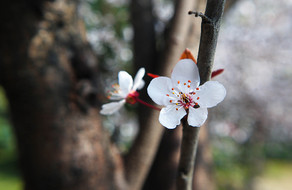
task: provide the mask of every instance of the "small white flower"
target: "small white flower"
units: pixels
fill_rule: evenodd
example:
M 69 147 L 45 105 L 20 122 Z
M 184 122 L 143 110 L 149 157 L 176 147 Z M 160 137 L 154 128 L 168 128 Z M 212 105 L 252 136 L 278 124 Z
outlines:
M 199 127 L 206 121 L 208 113 L 207 108 L 214 107 L 223 100 L 226 94 L 226 91 L 223 85 L 216 81 L 209 81 L 200 86 L 199 87 L 200 81 L 198 69 L 195 63 L 190 59 L 183 59 L 178 62 L 173 71 L 170 78 L 166 77 L 158 77 L 153 79 L 150 83 L 147 89 L 148 94 L 155 103 L 166 107 L 162 108 L 159 116 L 159 120 L 162 125 L 169 129 L 174 129 L 178 125 L 179 125 L 182 118 L 187 115 L 187 120 L 190 126 Z
M 135 77 L 133 82 L 132 78 L 127 72 L 123 71 L 120 71 L 118 75 L 118 84 L 114 84 L 112 87 L 114 88 L 114 91 L 110 92 L 108 98 L 112 100 L 120 100 L 116 102 L 113 102 L 102 105 L 102 108 L 100 112 L 101 114 L 108 115 L 112 114 L 117 111 L 127 102 L 132 104 L 136 102 L 135 97 L 138 97 L 139 93 L 135 91 L 138 89 L 138 90 L 142 88 L 143 88 L 144 84 L 143 78 L 145 73 L 145 69 L 144 68 L 140 68 Z

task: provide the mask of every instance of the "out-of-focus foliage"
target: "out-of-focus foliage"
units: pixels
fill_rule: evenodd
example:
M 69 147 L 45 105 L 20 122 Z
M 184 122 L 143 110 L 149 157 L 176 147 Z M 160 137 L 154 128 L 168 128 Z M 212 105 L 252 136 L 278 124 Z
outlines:
M 112 70 L 119 70 L 124 69 L 127 64 L 129 64 L 132 58 L 131 42 L 133 35 L 132 29 L 130 25 L 130 21 L 129 2 L 124 0 L 88 0 L 80 6 L 80 12 L 83 16 L 85 23 L 87 27 L 87 33 L 89 41 L 97 54 L 99 63 L 100 69 L 110 71 L 112 76 Z
M 13 156 L 15 152 L 15 144 L 12 132 L 12 129 L 8 120 L 8 103 L 6 97 L 5 97 L 3 89 L 0 87 L 0 161 L 2 161 L 9 157 Z
M 8 109 L 8 103 L 3 90 L 0 85 L 0 189 L 11 190 L 20 190 L 22 187 L 22 183 L 20 179 L 19 174 L 17 167 L 18 166 L 17 162 L 16 149 L 15 141 L 14 137 L 10 123 L 8 119 L 9 118 Z
M 271 159 L 275 159 L 292 164 L 292 120 L 290 114 L 292 110 L 291 88 L 292 80 L 292 67 L 291 60 L 292 38 L 291 34 L 292 26 L 291 1 L 287 0 L 274 1 L 270 0 L 241 0 L 225 15 L 219 37 L 215 61 L 215 68 L 225 68 L 225 72 L 216 79 L 223 83 L 227 89 L 227 97 L 221 105 L 212 110 L 210 121 L 210 129 L 213 141 L 215 166 L 216 170 L 216 179 L 221 189 L 249 189 L 256 188 L 255 184 L 258 176 L 264 175 Z M 284 189 L 280 185 L 277 189 Z

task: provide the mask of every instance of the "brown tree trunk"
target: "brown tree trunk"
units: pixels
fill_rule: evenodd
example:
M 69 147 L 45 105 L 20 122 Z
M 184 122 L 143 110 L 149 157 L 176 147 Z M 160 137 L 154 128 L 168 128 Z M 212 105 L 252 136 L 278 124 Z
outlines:
M 94 56 L 85 39 L 83 24 L 79 19 L 76 9 L 77 1 L 58 0 L 54 1 L 15 1 L 3 0 L 0 7 L 1 11 L 0 50 L 0 81 L 6 92 L 10 105 L 12 120 L 17 138 L 21 168 L 25 183 L 25 189 L 31 190 L 42 189 L 67 190 L 122 189 L 124 185 L 122 174 L 122 167 L 120 156 L 116 153 L 100 123 L 98 111 L 93 105 L 94 99 L 90 90 L 85 92 L 84 87 L 94 88 L 96 61 Z

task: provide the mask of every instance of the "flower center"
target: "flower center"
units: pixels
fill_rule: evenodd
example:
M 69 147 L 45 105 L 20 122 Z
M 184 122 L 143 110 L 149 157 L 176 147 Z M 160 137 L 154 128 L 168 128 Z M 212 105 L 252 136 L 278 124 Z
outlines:
M 110 99 L 120 99 L 121 97 L 120 93 L 121 94 L 120 86 L 117 84 L 113 84 L 111 87 L 114 89 L 111 91 L 106 92 L 108 93 L 108 94 L 107 98 Z
M 139 98 L 139 93 L 136 91 L 131 91 L 126 98 L 126 102 L 130 104 L 135 104 L 137 101 L 138 96 Z
M 178 86 L 181 85 L 183 85 L 183 87 L 179 88 L 184 90 L 181 90 L 186 92 L 177 91 L 176 89 L 172 88 L 172 93 L 173 95 L 166 94 L 166 96 L 170 99 L 169 102 L 174 104 L 177 106 L 176 110 L 180 110 L 178 109 L 183 108 L 188 111 L 189 107 L 192 107 L 196 109 L 200 107 L 198 103 L 195 101 L 200 99 L 200 97 L 196 96 L 196 91 L 200 90 L 197 88 L 194 90 L 190 89 L 191 86 L 190 85 L 191 81 L 189 80 L 188 79 L 188 83 L 182 83 L 179 81 L 177 81 Z M 183 88 L 184 86 L 187 87 L 188 88 Z
M 183 106 L 186 110 L 187 109 L 190 108 L 188 107 L 192 105 L 193 101 L 192 97 L 188 94 L 187 94 L 180 92 L 180 99 L 178 101 L 179 105 Z

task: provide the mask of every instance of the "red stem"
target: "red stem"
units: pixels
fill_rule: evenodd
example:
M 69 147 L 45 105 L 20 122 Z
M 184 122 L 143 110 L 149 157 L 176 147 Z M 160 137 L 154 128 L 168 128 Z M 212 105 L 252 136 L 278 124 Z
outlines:
M 137 97 L 135 97 L 135 100 L 140 103 L 146 106 L 156 110 L 160 111 L 161 109 L 150 104 L 146 102 L 145 102 Z

